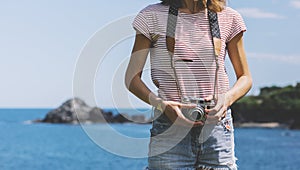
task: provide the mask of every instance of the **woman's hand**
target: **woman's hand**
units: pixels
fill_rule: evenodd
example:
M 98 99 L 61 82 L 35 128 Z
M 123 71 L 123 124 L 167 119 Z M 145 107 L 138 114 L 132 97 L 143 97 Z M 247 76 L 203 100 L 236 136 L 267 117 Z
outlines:
M 217 96 L 215 105 L 216 103 L 215 107 L 209 109 L 205 109 L 206 114 L 207 112 L 207 116 L 206 123 L 209 124 L 215 124 L 222 120 L 222 118 L 226 117 L 227 110 L 230 105 L 230 101 L 229 96 L 226 92 L 226 94 L 222 94 L 218 95 Z M 213 99 L 213 97 L 211 95 L 204 100 L 208 101 Z
M 204 124 L 204 122 L 199 121 L 195 122 L 190 120 L 185 117 L 181 111 L 182 108 L 186 108 L 189 109 L 196 107 L 196 105 L 194 104 L 185 104 L 177 102 L 171 101 L 161 101 L 163 113 L 164 114 L 169 118 L 171 122 L 175 123 L 177 125 L 192 127 L 199 126 L 203 126 Z

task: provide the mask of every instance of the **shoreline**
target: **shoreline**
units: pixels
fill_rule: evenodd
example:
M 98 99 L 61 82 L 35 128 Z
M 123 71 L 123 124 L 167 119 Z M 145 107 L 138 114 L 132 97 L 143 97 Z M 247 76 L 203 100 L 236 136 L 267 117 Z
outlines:
M 234 126 L 238 128 L 270 128 L 268 129 L 280 128 L 289 129 L 289 126 L 285 124 L 283 124 L 276 122 L 268 122 L 264 123 L 252 122 L 246 122 L 244 123 L 234 123 Z

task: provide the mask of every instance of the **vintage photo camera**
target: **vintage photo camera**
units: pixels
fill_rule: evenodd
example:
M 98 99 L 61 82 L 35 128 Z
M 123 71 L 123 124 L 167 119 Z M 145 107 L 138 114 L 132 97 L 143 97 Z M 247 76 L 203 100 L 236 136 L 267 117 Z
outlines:
M 215 106 L 215 102 L 214 100 L 206 101 L 206 100 L 202 98 L 197 98 L 185 97 L 182 99 L 182 103 L 187 104 L 196 104 L 196 107 L 194 108 L 182 108 L 181 110 L 185 117 L 192 121 L 196 122 L 200 121 L 205 122 L 206 118 L 206 114 L 205 109 L 210 109 L 214 107 Z

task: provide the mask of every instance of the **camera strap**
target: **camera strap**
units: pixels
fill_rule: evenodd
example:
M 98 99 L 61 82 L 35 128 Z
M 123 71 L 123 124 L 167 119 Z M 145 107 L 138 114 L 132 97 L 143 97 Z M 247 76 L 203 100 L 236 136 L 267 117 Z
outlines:
M 218 56 L 220 55 L 221 49 L 221 37 L 219 25 L 218 21 L 218 17 L 217 13 L 209 9 L 208 6 L 211 0 L 207 0 L 207 6 L 206 4 L 207 9 L 207 13 L 209 22 L 211 35 L 213 44 L 216 67 L 214 85 L 213 97 L 214 101 L 216 99 L 216 95 L 218 76 L 219 65 Z M 166 42 L 167 48 L 169 53 L 172 58 L 171 65 L 174 71 L 178 89 L 180 94 L 181 93 L 182 93 L 178 82 L 178 78 L 176 73 L 174 57 L 173 57 L 175 46 L 175 36 L 176 28 L 178 17 L 178 7 L 177 7 L 170 5 L 168 15 L 167 25 L 166 38 Z

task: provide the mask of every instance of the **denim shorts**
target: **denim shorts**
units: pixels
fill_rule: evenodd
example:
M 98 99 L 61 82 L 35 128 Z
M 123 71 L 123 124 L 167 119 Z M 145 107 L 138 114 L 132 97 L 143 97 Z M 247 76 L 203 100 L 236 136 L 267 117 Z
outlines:
M 153 125 L 151 131 L 151 137 L 149 147 L 148 170 L 193 170 L 200 169 L 223 170 L 237 170 L 236 159 L 234 153 L 234 137 L 233 130 L 234 132 L 232 121 L 231 110 L 229 109 L 225 118 L 221 120 L 218 124 L 211 125 L 207 124 L 201 127 L 185 127 L 177 125 L 172 125 L 168 118 L 158 110 L 154 110 L 154 115 L 161 115 L 153 121 Z

